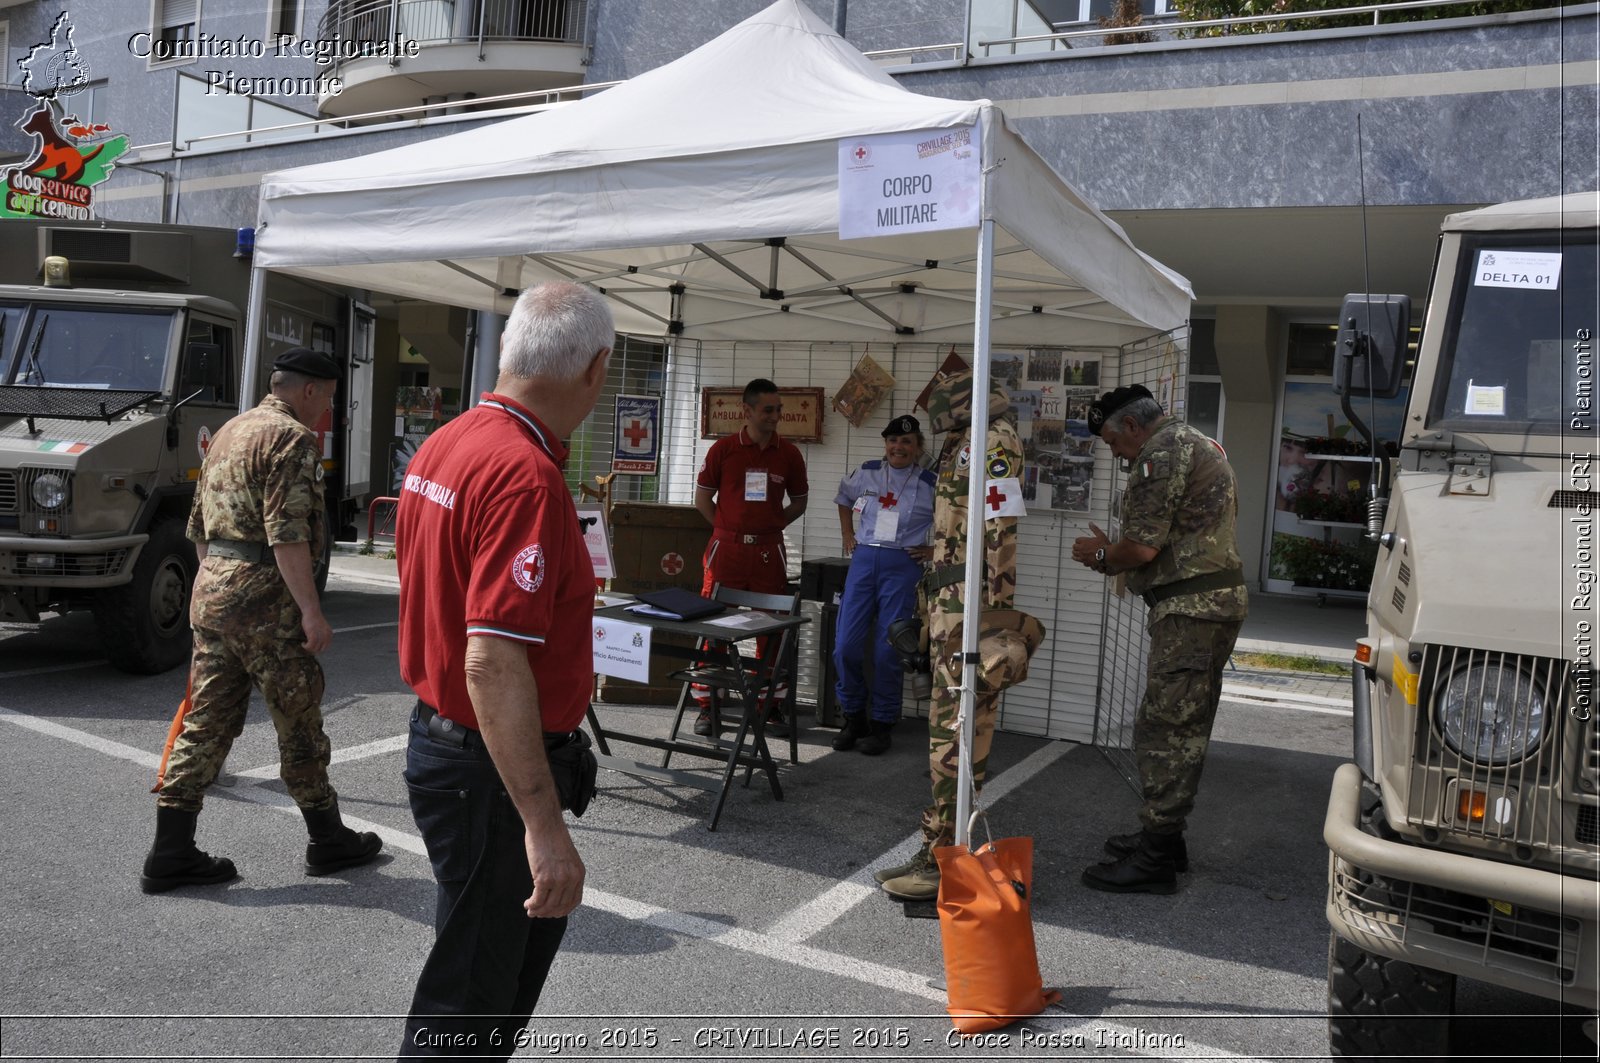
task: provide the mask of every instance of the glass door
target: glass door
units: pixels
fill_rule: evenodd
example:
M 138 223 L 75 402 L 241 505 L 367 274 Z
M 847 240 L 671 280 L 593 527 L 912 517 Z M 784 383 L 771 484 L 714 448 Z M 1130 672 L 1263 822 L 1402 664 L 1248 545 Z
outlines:
M 1279 404 L 1279 446 L 1274 462 L 1274 490 L 1270 532 L 1265 541 L 1267 591 L 1334 596 L 1364 597 L 1369 587 L 1377 545 L 1364 537 L 1370 483 L 1380 465 L 1365 440 L 1349 422 L 1331 385 L 1337 327 L 1336 323 L 1293 323 L 1289 324 L 1284 379 Z M 1394 455 L 1404 415 L 1405 390 L 1395 399 L 1352 404 L 1378 437 L 1380 454 Z

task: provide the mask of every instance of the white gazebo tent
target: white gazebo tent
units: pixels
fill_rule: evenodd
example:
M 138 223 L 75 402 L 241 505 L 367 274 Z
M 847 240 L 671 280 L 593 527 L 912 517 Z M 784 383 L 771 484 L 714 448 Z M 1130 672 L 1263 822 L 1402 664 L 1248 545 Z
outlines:
M 990 342 L 1116 346 L 1184 325 L 1192 295 L 1185 281 L 1138 251 L 1121 231 L 1050 168 L 990 102 L 932 98 L 904 90 L 795 0 L 780 0 L 695 51 L 596 96 L 481 128 L 370 155 L 268 174 L 262 181 L 244 381 L 256 379 L 265 270 L 505 314 L 521 289 L 552 278 L 588 282 L 607 294 L 620 332 L 706 340 L 810 339 L 972 342 L 977 394 L 988 390 Z M 979 144 L 981 171 L 976 227 L 856 239 L 840 239 L 840 144 L 888 134 L 963 129 Z M 970 750 L 975 669 L 965 668 L 962 696 L 963 750 Z M 965 842 L 971 766 L 964 755 L 957 840 Z M 967 660 L 976 653 L 978 600 L 971 597 L 964 625 Z M 968 585 L 981 581 L 982 551 L 968 551 Z M 978 513 L 984 480 L 973 476 L 969 504 Z

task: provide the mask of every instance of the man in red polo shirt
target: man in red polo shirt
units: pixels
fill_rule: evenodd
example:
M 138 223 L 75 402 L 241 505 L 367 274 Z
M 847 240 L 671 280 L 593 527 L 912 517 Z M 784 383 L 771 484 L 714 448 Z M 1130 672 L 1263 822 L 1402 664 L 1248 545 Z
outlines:
M 745 422 L 740 431 L 716 441 L 708 452 L 697 478 L 695 506 L 714 527 L 703 561 L 704 579 L 701 594 L 708 597 L 716 585 L 765 593 L 783 593 L 789 580 L 782 531 L 805 512 L 808 488 L 805 460 L 797 447 L 777 435 L 783 407 L 776 383 L 759 377 L 747 383 L 742 396 Z M 695 734 L 710 735 L 712 723 L 708 708 L 709 694 L 695 688 L 702 709 L 694 725 Z M 782 728 L 781 708 L 775 701 L 771 715 L 772 724 Z M 758 641 L 758 654 L 764 652 L 765 639 Z
M 398 505 L 397 549 L 400 580 L 399 654 L 403 678 L 419 697 L 411 722 L 405 777 L 415 820 L 437 877 L 436 939 L 418 980 L 400 1056 L 466 1056 L 506 1059 L 527 1022 L 564 934 L 567 916 L 581 901 L 585 870 L 562 817 L 563 802 L 573 803 L 568 771 L 551 769 L 568 761 L 592 690 L 593 571 L 563 473 L 567 437 L 589 415 L 604 384 L 614 335 L 611 313 L 594 290 L 564 281 L 524 291 L 505 326 L 495 392 L 429 437 L 408 465 Z

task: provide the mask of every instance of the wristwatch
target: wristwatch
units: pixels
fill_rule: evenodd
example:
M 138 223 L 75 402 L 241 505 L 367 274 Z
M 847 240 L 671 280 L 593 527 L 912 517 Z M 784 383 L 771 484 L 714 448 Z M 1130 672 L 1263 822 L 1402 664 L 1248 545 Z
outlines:
M 1093 556 L 1097 569 L 1103 574 L 1107 572 L 1106 563 L 1106 558 L 1107 550 L 1105 546 L 1098 548 Z

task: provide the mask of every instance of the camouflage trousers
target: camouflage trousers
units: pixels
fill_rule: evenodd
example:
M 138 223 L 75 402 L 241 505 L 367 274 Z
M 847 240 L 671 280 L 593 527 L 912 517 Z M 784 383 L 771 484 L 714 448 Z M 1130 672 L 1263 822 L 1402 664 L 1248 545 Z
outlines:
M 1135 719 L 1133 742 L 1143 797 L 1140 819 L 1146 829 L 1156 833 L 1182 832 L 1195 802 L 1220 695 L 1222 676 L 1243 622 L 1206 620 L 1173 613 L 1152 624 L 1146 688 Z
M 932 669 L 933 691 L 929 719 L 929 762 L 933 801 L 922 814 L 921 827 L 925 842 L 934 847 L 953 844 L 957 802 L 959 763 L 959 731 L 956 726 L 960 707 L 959 675 L 949 654 L 936 654 Z M 999 697 L 998 693 L 977 695 L 972 757 L 975 792 L 982 789 L 996 720 Z M 961 585 L 957 585 L 940 592 L 940 596 L 930 607 L 928 617 L 930 646 L 940 647 L 962 623 Z
M 336 795 L 328 780 L 331 744 L 324 731 L 320 706 L 324 690 L 324 675 L 318 660 L 301 646 L 301 638 L 282 639 L 271 629 L 222 632 L 196 626 L 194 630 L 190 707 L 172 751 L 157 804 L 166 807 L 199 811 L 205 791 L 216 778 L 244 724 L 253 684 L 261 689 L 278 735 L 280 774 L 291 797 L 303 809 L 323 809 L 332 804 Z

